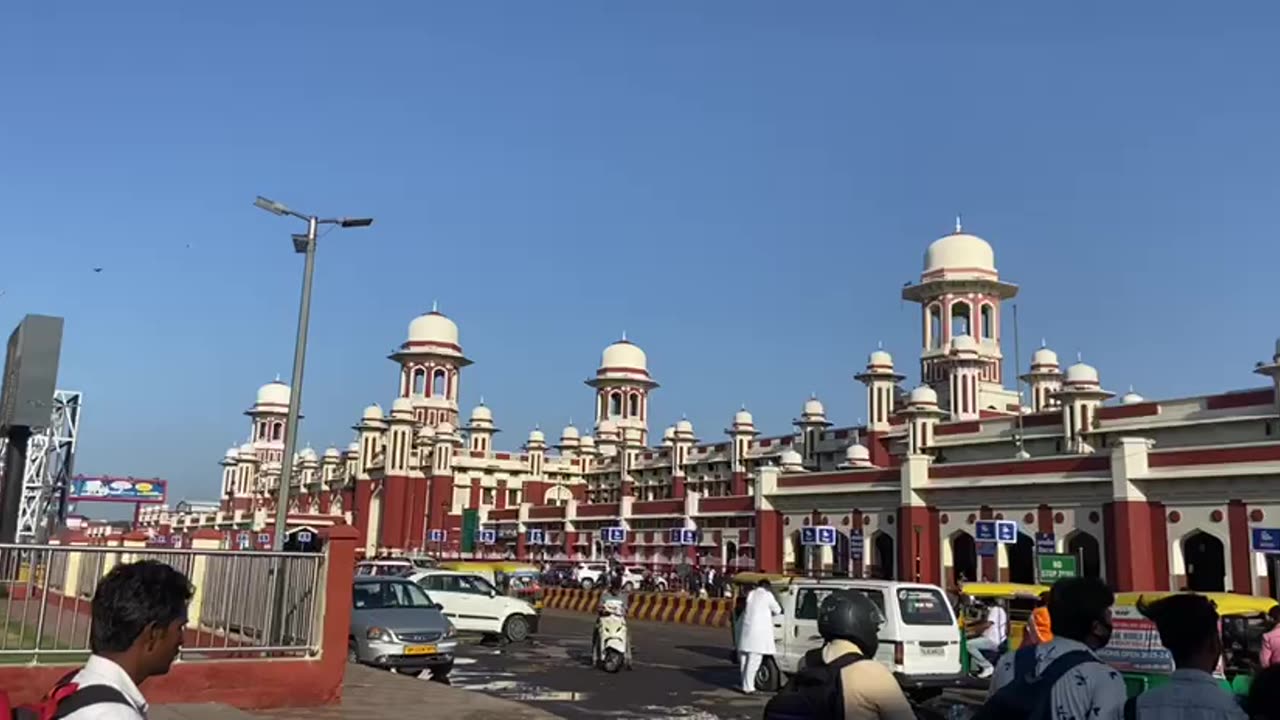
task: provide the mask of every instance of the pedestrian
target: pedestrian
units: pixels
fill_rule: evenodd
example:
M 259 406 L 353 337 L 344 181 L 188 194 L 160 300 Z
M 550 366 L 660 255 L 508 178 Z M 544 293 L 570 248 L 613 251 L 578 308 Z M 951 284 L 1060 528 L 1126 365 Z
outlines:
M 1098 578 L 1072 578 L 1057 581 L 1050 592 L 1048 607 L 1053 638 L 1050 642 L 1023 648 L 1005 655 L 998 661 L 987 702 L 977 714 L 977 718 L 1019 717 L 1036 718 L 1113 718 L 1120 713 L 1126 700 L 1126 687 L 1120 673 L 1101 661 L 1094 653 L 1109 643 L 1112 631 L 1111 608 L 1115 601 L 1114 592 Z
M 165 564 L 149 560 L 115 566 L 100 582 L 91 603 L 90 656 L 85 665 L 70 681 L 80 688 L 103 686 L 114 689 L 118 694 L 118 699 L 88 706 L 67 714 L 63 720 L 145 720 L 148 706 L 138 687 L 148 678 L 166 674 L 180 651 L 187 621 L 187 607 L 193 595 L 193 588 L 185 575 Z
M 1223 643 L 1219 627 L 1219 616 L 1212 601 L 1202 595 L 1192 594 L 1175 594 L 1146 605 L 1139 600 L 1138 611 L 1156 624 L 1162 645 L 1172 654 L 1175 668 L 1167 683 L 1128 700 L 1122 712 L 1125 720 L 1138 718 L 1204 720 L 1246 720 L 1246 716 L 1231 694 L 1221 688 L 1213 674 L 1222 659 Z
M 1271 627 L 1262 637 L 1259 661 L 1262 668 L 1266 668 L 1275 665 L 1280 665 L 1280 605 L 1270 609 L 1268 616 Z
M 1052 640 L 1051 620 L 1048 609 L 1048 591 L 1039 594 L 1037 605 L 1033 610 L 1025 627 L 1021 647 L 1030 645 L 1046 643 Z
M 1280 720 L 1280 662 L 1263 669 L 1254 675 L 1244 707 L 1251 720 Z
M 740 639 L 738 649 L 743 693 L 748 694 L 754 692 L 755 677 L 765 656 L 772 656 L 776 654 L 773 618 L 782 614 L 783 610 L 774 596 L 769 581 L 763 578 L 748 595 L 741 619 Z
M 967 641 L 969 656 L 978 667 L 978 678 L 990 677 L 994 670 L 991 660 L 986 657 L 987 652 L 997 657 L 1005 648 L 1007 642 L 1008 624 L 1008 615 L 998 601 L 994 601 L 988 606 L 985 619 L 974 627 L 974 631 L 978 635 Z

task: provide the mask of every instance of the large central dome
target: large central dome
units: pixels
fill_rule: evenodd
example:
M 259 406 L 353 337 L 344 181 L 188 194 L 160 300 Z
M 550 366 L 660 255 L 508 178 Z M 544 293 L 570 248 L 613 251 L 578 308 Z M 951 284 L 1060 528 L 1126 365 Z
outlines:
M 981 238 L 967 233 L 959 232 L 942 237 L 930 244 L 924 255 L 923 272 L 927 274 L 940 271 L 960 272 L 977 270 L 992 273 L 996 273 L 993 249 L 990 244 Z

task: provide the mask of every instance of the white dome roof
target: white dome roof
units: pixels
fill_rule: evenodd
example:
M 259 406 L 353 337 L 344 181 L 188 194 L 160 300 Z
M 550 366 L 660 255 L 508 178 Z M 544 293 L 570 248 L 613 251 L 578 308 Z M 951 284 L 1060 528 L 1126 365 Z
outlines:
M 753 416 L 749 411 L 742 409 L 735 413 L 733 423 L 739 426 L 746 426 L 753 425 Z
M 1047 347 L 1042 347 L 1033 353 L 1032 362 L 1032 366 L 1059 366 L 1059 361 L 1057 354 Z
M 534 430 L 530 431 L 528 438 L 530 443 L 537 442 L 545 442 L 545 437 L 544 433 L 540 430 L 535 428 Z
M 394 400 L 392 404 L 392 412 L 407 412 L 411 413 L 413 410 L 413 405 L 411 399 L 400 397 Z
M 868 366 L 885 366 L 892 367 L 894 362 L 889 352 L 879 349 L 869 355 L 867 363 Z
M 459 345 L 459 336 L 457 324 L 444 315 L 434 310 L 413 319 L 408 326 L 407 339 L 409 343 L 436 343 L 455 346 Z
M 318 456 L 315 450 L 310 447 L 306 447 L 299 453 L 299 457 L 304 460 L 317 460 Z
M 691 422 L 686 419 L 682 419 L 675 424 L 675 432 L 682 434 L 692 434 L 694 430 Z
M 492 421 L 493 417 L 491 410 L 483 404 L 478 405 L 471 411 L 470 418 L 473 422 L 478 421 Z
M 249 455 L 251 456 L 255 454 L 255 450 L 252 444 L 248 443 L 244 443 L 239 448 L 239 453 L 242 455 Z
M 588 447 L 594 447 L 595 441 L 593 437 L 589 435 L 580 437 L 580 446 L 585 448 Z
M 1099 384 L 1099 379 L 1098 371 L 1092 366 L 1079 361 L 1066 369 L 1065 379 L 1067 383 L 1088 384 Z
M 979 347 L 977 342 L 971 335 L 956 335 L 952 340 L 951 344 L 953 352 L 977 352 Z
M 665 428 L 663 432 L 663 438 L 668 440 L 674 438 L 676 430 L 674 426 L 670 426 Z
M 601 368 L 614 368 L 633 369 L 647 371 L 647 357 L 644 351 L 636 345 L 624 339 L 610 345 L 602 352 Z
M 275 380 L 260 387 L 257 392 L 256 400 L 256 404 L 261 405 L 277 405 L 287 407 L 290 401 L 291 390 L 289 386 L 279 380 Z
M 425 440 L 433 438 L 436 434 L 434 429 L 429 425 L 423 424 L 419 429 L 415 437 L 420 440 Z
M 792 449 L 787 449 L 782 452 L 779 457 L 779 464 L 783 466 L 798 465 L 803 465 L 803 459 L 799 452 Z
M 930 244 L 925 253 L 923 272 L 928 273 L 942 269 L 961 270 L 977 269 L 995 272 L 994 252 L 991 245 L 981 238 L 967 233 L 959 232 L 942 237 Z
M 383 419 L 383 412 L 380 406 L 376 403 L 370 405 L 363 410 L 362 418 L 368 420 L 379 420 Z
M 936 405 L 938 400 L 937 394 L 932 388 L 922 385 L 912 390 L 909 395 L 908 400 L 908 405 L 927 404 Z
M 335 447 L 331 446 L 325 450 L 324 455 L 325 458 L 340 458 L 340 451 Z
M 580 439 L 580 432 L 574 425 L 567 425 L 563 430 L 561 434 L 561 440 L 576 439 Z
M 869 450 L 864 446 L 860 444 L 854 444 L 847 447 L 845 456 L 847 461 L 854 462 L 862 462 L 869 461 L 870 457 Z
M 226 458 L 233 459 L 237 456 L 240 451 L 238 447 L 233 446 L 229 448 L 226 452 L 224 456 Z
M 803 415 L 818 416 L 825 415 L 825 409 L 822 403 L 816 397 L 812 397 L 804 403 L 803 410 Z
M 352 441 L 347 447 L 346 452 L 356 454 L 358 454 L 360 449 L 358 442 Z
M 453 434 L 455 430 L 454 426 L 448 422 L 442 422 L 437 425 L 436 432 L 437 436 L 448 436 Z
M 1145 398 L 1131 389 L 1127 393 L 1123 395 L 1120 401 L 1120 404 L 1127 405 L 1139 404 L 1145 402 Z

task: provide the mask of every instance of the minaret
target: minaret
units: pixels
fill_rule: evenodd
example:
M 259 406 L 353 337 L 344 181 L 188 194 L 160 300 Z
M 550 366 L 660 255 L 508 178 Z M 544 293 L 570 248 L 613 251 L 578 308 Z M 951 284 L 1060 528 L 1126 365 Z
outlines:
M 258 471 L 261 462 L 253 445 L 246 443 L 240 447 L 236 461 L 237 488 L 234 502 L 234 509 L 249 512 L 254 504 L 255 495 L 258 495 Z
M 921 304 L 922 310 L 922 336 L 921 379 L 940 395 L 949 395 L 951 387 L 953 339 L 968 335 L 975 343 L 978 387 L 974 404 L 979 408 L 994 407 L 1003 412 L 1010 412 L 1009 406 L 1018 403 L 1018 393 L 1003 388 L 1000 321 L 1001 303 L 1016 296 L 1017 286 L 1000 280 L 991 246 L 983 239 L 964 232 L 957 221 L 956 231 L 932 243 L 925 252 L 921 282 L 904 287 L 902 298 Z
M 251 418 L 250 441 L 260 461 L 264 463 L 280 463 L 283 458 L 285 429 L 290 399 L 290 388 L 278 379 L 259 387 L 254 405 L 244 413 Z
M 623 339 L 608 346 L 602 353 L 601 364 L 594 377 L 585 383 L 596 390 L 596 421 L 597 435 L 603 443 L 601 425 L 608 420 L 620 429 L 631 429 L 641 445 L 648 445 L 647 426 L 648 394 L 659 385 L 649 375 L 647 367 L 647 357 L 643 350 L 626 339 L 624 334 Z
M 459 341 L 458 326 L 434 307 L 432 311 L 416 318 L 409 324 L 406 341 L 388 357 L 401 365 L 399 396 L 411 400 L 415 421 L 437 427 L 443 423 L 458 424 L 459 373 L 461 369 L 472 363 L 463 354 Z
M 933 440 L 935 426 L 946 413 L 939 408 L 937 393 L 931 388 L 923 384 L 911 391 L 906 408 L 901 411 L 901 415 L 906 419 L 908 428 L 908 455 L 928 454 Z
M 500 431 L 495 427 L 492 413 L 481 398 L 480 403 L 472 410 L 468 424 L 465 428 L 467 432 L 469 451 L 474 452 L 491 452 L 493 435 Z
M 1097 410 L 1103 401 L 1115 395 L 1101 388 L 1097 369 L 1080 361 L 1066 369 L 1064 386 L 1053 396 L 1062 407 L 1064 436 L 1064 452 L 1081 454 L 1092 453 L 1094 449 L 1086 442 L 1086 434 L 1093 428 Z
M 565 427 L 562 431 L 559 443 L 556 447 L 561 457 L 565 459 L 571 459 L 578 454 L 581 444 L 580 433 L 570 419 L 570 424 Z
M 802 455 L 805 466 L 815 470 L 819 469 L 818 445 L 821 439 L 823 430 L 831 425 L 826 419 L 824 406 L 815 395 L 811 395 L 810 399 L 803 404 L 801 417 L 793 421 L 799 432 L 803 449 Z
M 746 410 L 745 405 L 734 415 L 732 426 L 725 431 L 731 438 L 730 450 L 731 460 L 730 494 L 734 496 L 743 496 L 748 494 L 748 459 L 750 443 L 758 434 L 754 426 L 752 414 Z
M 1257 363 L 1254 370 L 1255 373 L 1268 377 L 1272 380 L 1274 390 L 1273 391 L 1276 404 L 1280 408 L 1280 339 L 1276 339 L 1273 356 L 1271 363 Z
M 1057 354 L 1045 346 L 1043 339 L 1041 346 L 1033 355 L 1029 372 L 1020 378 L 1029 384 L 1032 412 L 1037 413 L 1048 411 L 1057 408 L 1057 401 L 1054 396 L 1062 387 L 1062 375 Z
M 873 432 L 888 432 L 891 426 L 891 419 L 895 411 L 895 404 L 898 393 L 898 384 L 903 380 L 903 376 L 895 372 L 892 356 L 881 348 L 869 354 L 866 370 L 854 377 L 867 387 L 867 429 Z
M 983 368 L 987 366 L 987 360 L 981 356 L 978 342 L 969 335 L 961 335 L 953 338 L 951 342 L 951 351 L 947 365 L 949 372 L 946 404 L 954 421 L 977 420 L 980 416 L 980 408 L 979 385 Z
M 342 474 L 343 468 L 341 454 L 335 446 L 326 449 L 322 457 L 321 478 L 320 486 L 322 492 L 328 493 L 342 488 Z
M 687 483 L 686 466 L 690 452 L 697 441 L 692 424 L 686 418 L 682 418 L 674 427 L 672 437 L 671 457 L 672 487 L 672 498 L 685 498 Z

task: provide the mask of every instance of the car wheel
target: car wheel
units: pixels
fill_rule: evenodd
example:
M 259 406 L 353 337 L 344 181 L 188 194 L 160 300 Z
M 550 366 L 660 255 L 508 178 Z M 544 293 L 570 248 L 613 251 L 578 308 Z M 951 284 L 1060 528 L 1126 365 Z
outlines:
M 581 589 L 588 591 L 592 589 L 594 584 L 592 580 L 588 579 L 583 579 L 580 583 Z
M 756 674 L 754 683 L 756 690 L 764 692 L 776 692 L 781 686 L 781 673 L 779 668 L 771 657 L 766 657 L 761 664 L 759 669 Z
M 530 626 L 528 621 L 523 615 L 512 615 L 504 623 L 503 633 L 506 639 L 511 642 L 520 642 L 525 641 L 529 638 L 530 632 Z
M 359 659 L 357 646 L 354 640 L 349 640 L 347 659 L 348 663 L 359 664 Z

